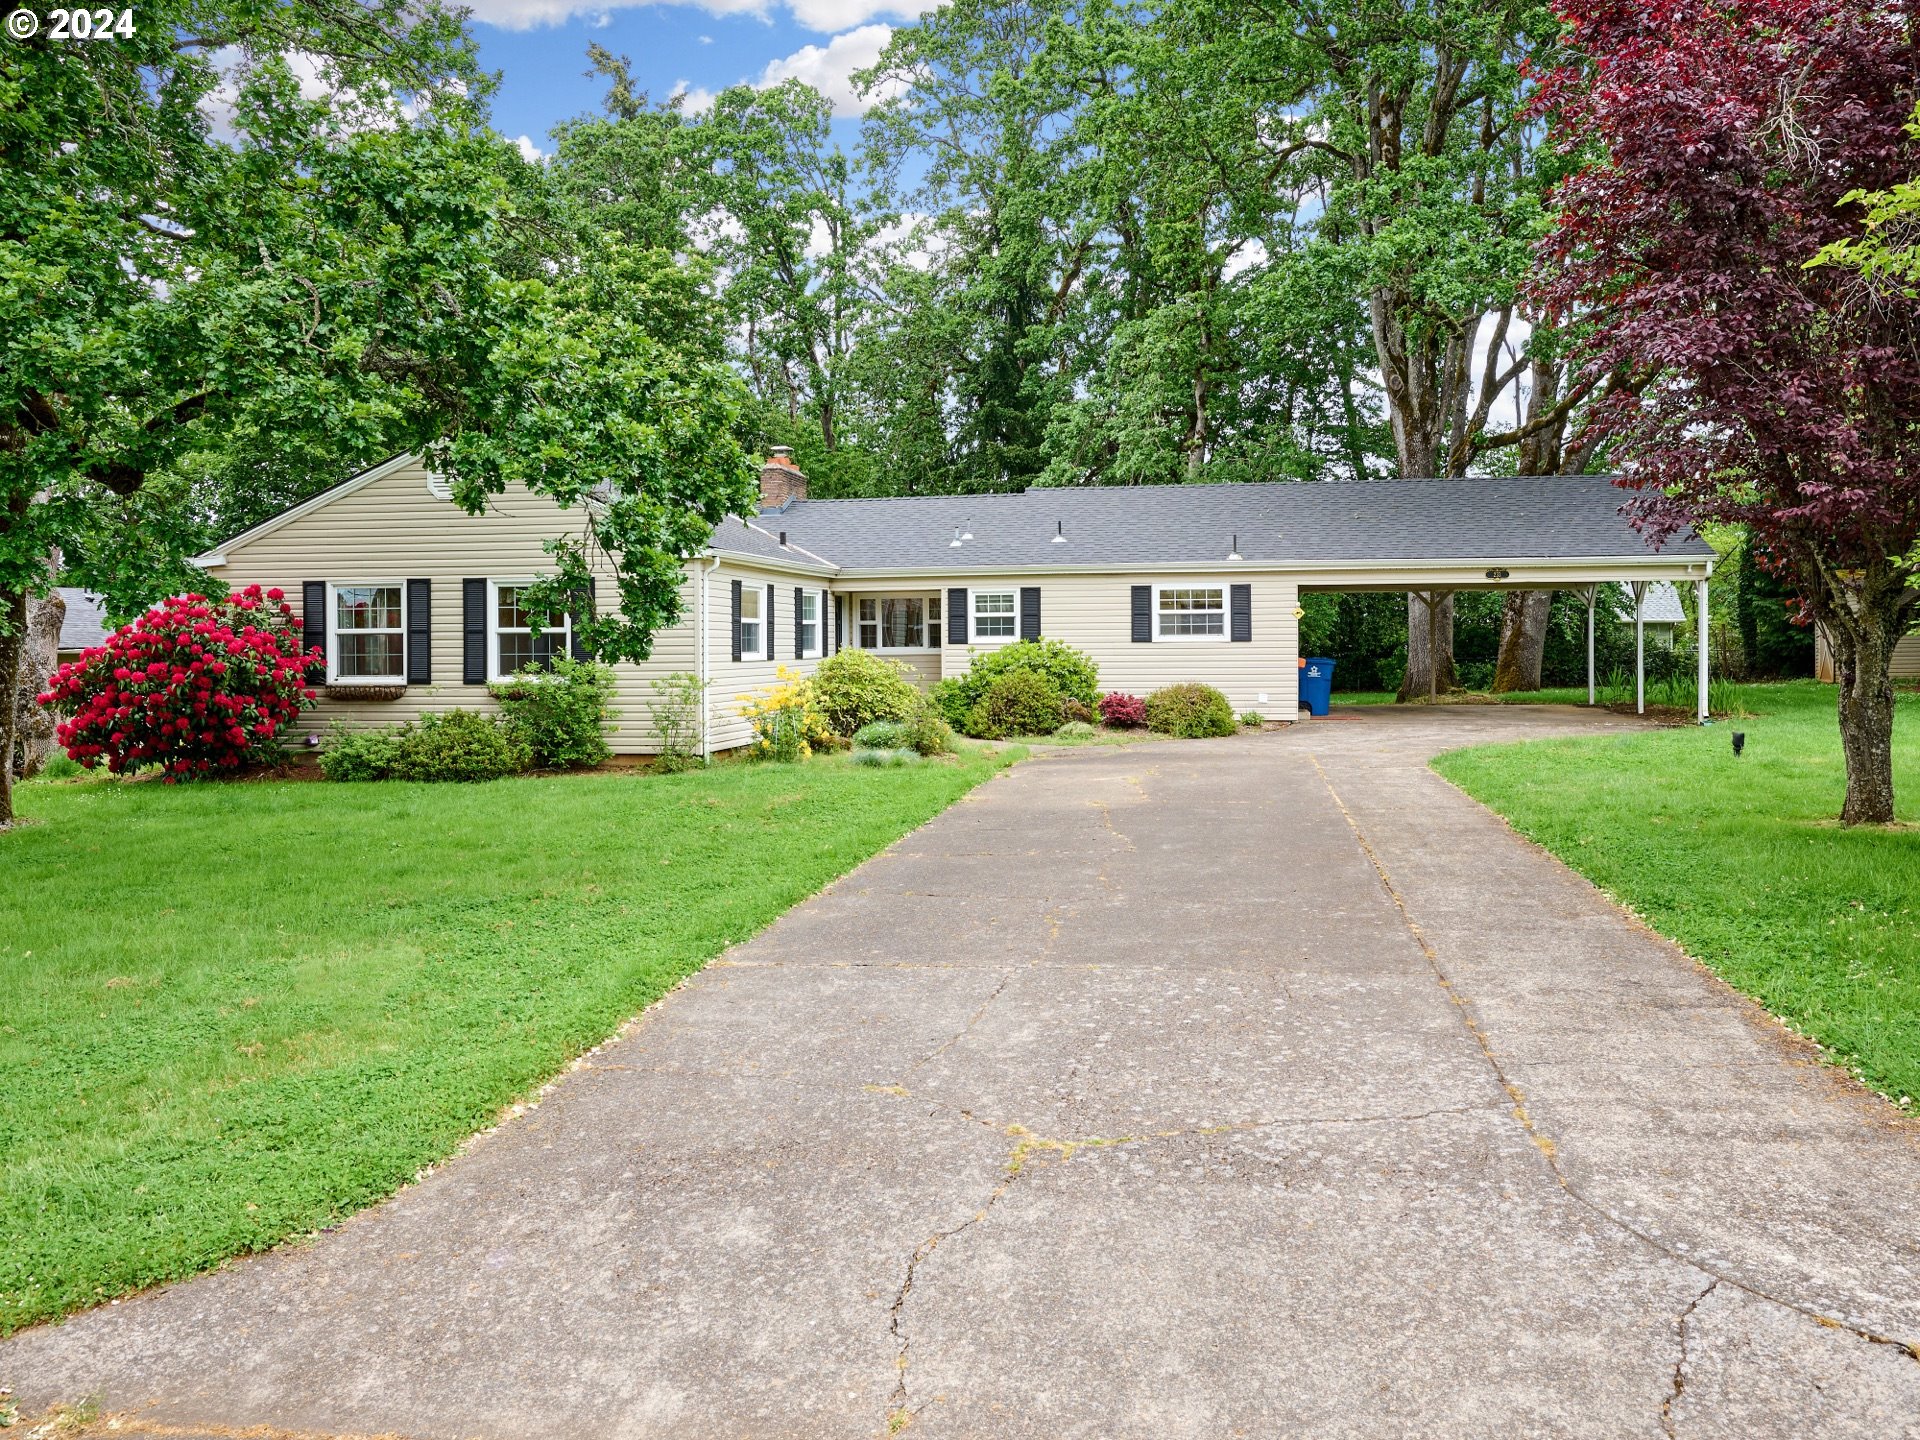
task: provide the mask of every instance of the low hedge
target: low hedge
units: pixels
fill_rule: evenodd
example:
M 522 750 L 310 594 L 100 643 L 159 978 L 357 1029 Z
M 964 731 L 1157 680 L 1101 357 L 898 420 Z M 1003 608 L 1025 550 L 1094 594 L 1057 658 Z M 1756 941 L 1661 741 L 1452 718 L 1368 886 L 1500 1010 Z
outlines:
M 1223 693 L 1210 685 L 1187 683 L 1163 687 L 1146 697 L 1144 708 L 1148 728 L 1154 732 L 1182 738 L 1203 738 L 1229 736 L 1237 733 L 1239 728 L 1234 712 Z
M 425 715 L 420 720 L 378 730 L 358 731 L 335 730 L 318 762 L 329 781 L 370 781 L 381 780 L 470 782 L 497 779 L 526 770 L 533 762 L 532 749 L 511 721 L 465 709 Z
M 1031 670 L 1014 670 L 992 679 L 968 713 L 965 729 L 968 734 L 984 739 L 1000 739 L 1018 735 L 1049 735 L 1063 723 L 1063 698 L 1042 673 Z

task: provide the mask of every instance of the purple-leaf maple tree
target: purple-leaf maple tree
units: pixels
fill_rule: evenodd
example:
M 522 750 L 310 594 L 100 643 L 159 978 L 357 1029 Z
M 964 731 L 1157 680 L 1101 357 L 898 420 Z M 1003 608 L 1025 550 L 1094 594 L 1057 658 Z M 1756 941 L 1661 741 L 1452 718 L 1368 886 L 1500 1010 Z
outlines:
M 1542 104 L 1579 166 L 1558 190 L 1558 221 L 1542 247 L 1539 287 L 1551 314 L 1589 327 L 1580 357 L 1589 375 L 1629 373 L 1646 383 L 1618 390 L 1592 414 L 1631 490 L 1627 513 L 1655 540 L 1710 522 L 1739 523 L 1782 567 L 1834 649 L 1847 777 L 1843 823 L 1893 821 L 1891 651 L 1920 602 L 1912 556 L 1920 528 L 1920 299 L 1875 289 L 1847 268 L 1808 265 L 1827 243 L 1861 233 L 1865 214 L 1850 192 L 1885 189 L 1920 172 L 1920 145 L 1907 130 L 1920 74 L 1920 4 L 1867 0 L 1562 0 L 1575 61 L 1543 77 Z

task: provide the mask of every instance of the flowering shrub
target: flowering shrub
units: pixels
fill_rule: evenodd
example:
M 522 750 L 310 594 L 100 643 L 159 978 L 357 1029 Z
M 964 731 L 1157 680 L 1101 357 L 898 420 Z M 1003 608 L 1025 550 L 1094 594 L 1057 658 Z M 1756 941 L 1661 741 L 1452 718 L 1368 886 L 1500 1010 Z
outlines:
M 1146 724 L 1146 703 L 1138 696 L 1115 692 L 1100 696 L 1098 708 L 1105 723 L 1116 728 L 1137 728 Z
M 254 586 L 218 600 L 194 594 L 169 599 L 58 670 L 38 703 L 65 715 L 56 735 L 73 761 L 119 773 L 148 765 L 163 766 L 168 781 L 230 772 L 281 758 L 279 732 L 315 699 L 306 677 L 320 652 L 303 653 L 300 630 L 281 590 Z
M 810 680 L 782 665 L 777 671 L 778 682 L 762 694 L 751 697 L 741 708 L 741 714 L 751 722 L 756 735 L 755 752 L 764 757 L 787 762 L 803 760 L 812 754 L 814 747 L 830 744 L 834 734 L 818 707 Z

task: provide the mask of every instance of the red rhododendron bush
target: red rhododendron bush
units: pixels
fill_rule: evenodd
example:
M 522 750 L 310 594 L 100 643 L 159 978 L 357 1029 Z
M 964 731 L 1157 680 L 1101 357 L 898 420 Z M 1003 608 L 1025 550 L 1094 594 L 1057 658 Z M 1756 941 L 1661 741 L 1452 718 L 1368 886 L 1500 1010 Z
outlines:
M 281 759 L 279 733 L 315 698 L 306 674 L 321 656 L 303 652 L 301 632 L 281 590 L 252 586 L 221 601 L 191 594 L 167 600 L 59 670 L 39 702 L 65 715 L 56 734 L 70 757 L 82 765 L 119 773 L 147 766 L 163 766 L 168 781 L 233 771 Z

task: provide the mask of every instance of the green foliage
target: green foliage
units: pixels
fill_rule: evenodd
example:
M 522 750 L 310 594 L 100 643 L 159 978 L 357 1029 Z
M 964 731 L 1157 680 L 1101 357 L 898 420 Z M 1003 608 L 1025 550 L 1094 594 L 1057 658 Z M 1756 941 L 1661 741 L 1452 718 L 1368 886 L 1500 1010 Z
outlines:
M 1255 729 L 1262 728 L 1265 722 L 1264 718 L 1258 711 L 1246 711 L 1239 716 L 1239 722 L 1243 728 Z
M 852 764 L 866 768 L 897 768 L 923 763 L 923 757 L 912 748 L 900 747 L 896 748 L 855 748 L 849 758 Z
M 332 781 L 387 780 L 434 782 L 465 782 L 497 779 L 523 771 L 533 763 L 533 751 L 510 720 L 466 709 L 434 713 L 382 730 L 350 731 L 336 725 L 320 758 L 322 772 Z
M 1080 720 L 1070 720 L 1056 728 L 1054 733 L 1057 738 L 1076 740 L 1092 739 L 1096 734 L 1096 728 L 1088 722 Z
M 960 713 L 967 716 L 995 681 L 1011 673 L 1033 673 L 1044 679 L 1062 703 L 1071 700 L 1087 708 L 1089 714 L 1098 697 L 1098 666 L 1089 656 L 1061 641 L 1048 639 L 1033 641 L 1023 640 L 993 648 L 976 650 L 965 674 L 957 679 L 953 703 L 964 707 Z
M 968 712 L 965 733 L 979 738 L 996 739 L 1022 735 L 1045 735 L 1053 733 L 1062 723 L 1062 698 L 1050 679 L 1038 669 L 1015 668 L 996 675 L 986 685 Z
M 1753 677 L 1807 677 L 1813 673 L 1815 645 L 1812 627 L 1792 624 L 1794 595 L 1778 576 L 1768 570 L 1752 543 L 1742 547 L 1733 577 L 1736 588 L 1736 613 L 1746 674 Z
M 509 681 L 488 686 L 522 739 L 529 745 L 535 763 L 546 768 L 585 768 L 602 763 L 611 756 L 604 729 L 618 715 L 610 706 L 615 693 L 615 673 L 607 666 L 563 656 L 554 658 L 548 670 L 530 669 Z
M 892 749 L 907 746 L 909 725 L 902 721 L 877 721 L 860 728 L 851 738 L 856 748 L 877 749 Z
M 1229 703 L 1219 689 L 1203 684 L 1185 683 L 1163 687 L 1147 696 L 1145 702 L 1148 728 L 1155 732 L 1183 738 L 1219 737 L 1235 734 L 1238 727 Z
M 701 744 L 702 704 L 706 684 L 695 673 L 675 672 L 651 681 L 648 707 L 656 738 L 657 750 L 655 768 L 668 774 L 690 770 L 702 764 Z
M 952 726 L 957 729 L 964 727 L 966 715 L 971 703 L 958 677 L 948 677 L 934 683 L 926 693 L 928 701 L 941 716 Z
M 927 757 L 950 753 L 954 750 L 954 729 L 926 696 L 920 696 L 913 715 L 907 724 L 904 742 L 921 755 Z
M 851 736 L 864 726 L 879 720 L 905 721 L 911 718 L 921 697 L 904 666 L 865 650 L 846 648 L 820 662 L 812 679 L 814 700 L 833 732 Z
M 653 781 L 610 772 L 482 786 L 352 786 L 275 782 L 216 787 L 102 783 L 22 786 L 21 809 L 36 822 L 0 835 L 0 1093 L 6 1096 L 6 1144 L 0 1147 L 0 1334 L 320 1230 L 397 1190 L 712 958 L 936 813 L 999 768 L 1005 757 L 979 751 L 947 763 L 865 772 L 834 762 L 792 767 L 733 765 Z M 778 863 L 743 864 L 742 836 Z M 182 857 L 219 855 L 185 877 Z M 102 906 L 101 896 L 166 898 Z

